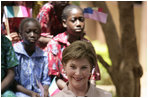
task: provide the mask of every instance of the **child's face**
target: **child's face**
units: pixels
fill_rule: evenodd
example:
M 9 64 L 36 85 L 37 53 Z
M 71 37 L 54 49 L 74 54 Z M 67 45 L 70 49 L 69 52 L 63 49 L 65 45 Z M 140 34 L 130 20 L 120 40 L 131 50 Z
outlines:
M 67 28 L 67 32 L 70 34 L 74 35 L 75 36 L 81 36 L 83 32 L 85 24 L 84 19 L 83 13 L 80 9 L 76 9 L 76 8 L 72 10 L 71 10 L 68 15 L 66 22 L 63 23 L 63 26 Z
M 21 33 L 22 38 L 24 43 L 27 44 L 35 44 L 38 39 L 39 39 L 41 31 L 37 24 L 35 22 L 29 21 L 30 22 L 26 22 L 23 27 L 23 29 Z

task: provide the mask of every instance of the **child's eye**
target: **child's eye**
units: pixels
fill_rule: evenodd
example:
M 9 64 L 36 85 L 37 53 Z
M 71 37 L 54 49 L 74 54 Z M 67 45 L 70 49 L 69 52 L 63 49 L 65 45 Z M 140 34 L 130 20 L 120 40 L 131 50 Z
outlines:
M 26 34 L 27 32 L 27 34 L 31 32 L 29 31 L 25 31 Z
M 76 18 L 72 18 L 71 21 L 74 22 L 76 21 Z
M 70 21 L 74 23 L 75 21 L 76 20 L 72 20 Z
M 84 17 L 80 17 L 79 20 L 79 21 L 84 22 Z
M 37 30 L 33 32 L 37 33 L 35 34 L 37 34 L 41 33 Z

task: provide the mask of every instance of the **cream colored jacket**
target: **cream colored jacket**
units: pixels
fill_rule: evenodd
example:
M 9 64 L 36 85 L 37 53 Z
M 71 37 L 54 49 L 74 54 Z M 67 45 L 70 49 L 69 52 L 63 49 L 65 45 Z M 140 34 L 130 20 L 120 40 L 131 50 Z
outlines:
M 112 97 L 112 94 L 111 93 L 106 91 L 99 88 L 97 88 L 93 85 L 90 83 L 90 85 L 88 91 L 85 96 L 86 97 Z M 60 92 L 53 96 L 54 97 L 79 97 L 77 96 L 70 90 L 69 90 L 67 85 L 63 88 L 64 89 L 60 91 Z

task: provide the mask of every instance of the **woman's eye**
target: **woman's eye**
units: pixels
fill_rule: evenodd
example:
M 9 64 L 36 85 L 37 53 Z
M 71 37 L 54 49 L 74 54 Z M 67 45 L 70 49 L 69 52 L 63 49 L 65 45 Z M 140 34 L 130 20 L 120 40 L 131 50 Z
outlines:
M 69 66 L 73 69 L 77 68 L 74 66 L 73 66 Z
M 82 66 L 82 69 L 86 69 L 88 68 L 84 66 L 83 68 Z

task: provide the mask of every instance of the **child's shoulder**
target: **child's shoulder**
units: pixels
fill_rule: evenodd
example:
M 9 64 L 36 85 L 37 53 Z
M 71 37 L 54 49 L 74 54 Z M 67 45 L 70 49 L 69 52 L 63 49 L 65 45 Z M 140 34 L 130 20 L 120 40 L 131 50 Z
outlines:
M 16 51 L 21 49 L 22 48 L 23 48 L 22 42 L 16 42 L 18 43 L 14 43 L 13 46 L 14 50 Z
M 37 46 L 36 47 L 36 55 L 39 56 L 43 56 L 47 57 L 48 55 L 46 54 L 48 53 L 42 50 L 42 49 Z

